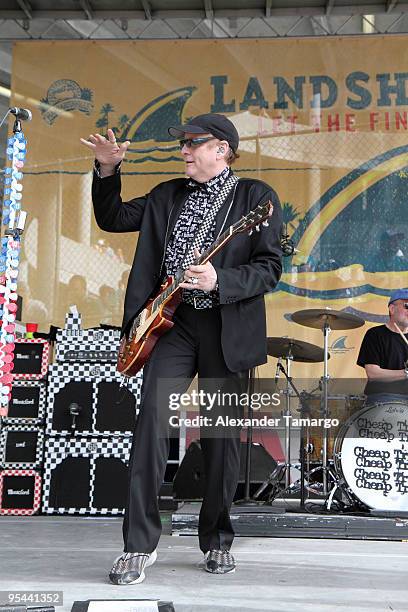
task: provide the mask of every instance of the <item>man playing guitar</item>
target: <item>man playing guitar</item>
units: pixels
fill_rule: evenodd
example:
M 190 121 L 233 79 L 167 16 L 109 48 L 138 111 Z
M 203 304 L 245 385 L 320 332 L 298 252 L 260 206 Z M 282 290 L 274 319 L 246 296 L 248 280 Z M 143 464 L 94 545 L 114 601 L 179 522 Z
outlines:
M 156 548 L 161 534 L 161 524 L 157 498 L 163 479 L 169 451 L 169 407 L 163 399 L 174 393 L 184 393 L 197 373 L 201 385 L 210 390 L 246 391 L 249 369 L 266 361 L 266 324 L 264 294 L 276 288 L 281 272 L 281 249 L 280 242 L 282 219 L 279 200 L 274 190 L 262 181 L 236 177 L 230 167 L 238 156 L 239 135 L 232 122 L 223 115 L 211 113 L 195 117 L 186 125 L 170 127 L 168 132 L 179 140 L 186 176 L 161 183 L 144 196 L 122 203 L 120 166 L 130 142 L 117 143 L 113 131 L 108 129 L 107 138 L 95 133 L 81 142 L 92 150 L 96 159 L 92 193 L 96 221 L 102 230 L 117 232 L 140 231 L 139 238 L 126 292 L 122 332 L 128 337 L 137 316 L 167 276 L 184 269 L 181 287 L 181 302 L 175 312 L 172 327 L 158 339 L 144 368 L 142 398 L 133 440 L 129 470 L 129 491 L 123 527 L 124 553 L 116 560 L 110 573 L 110 579 L 115 585 L 140 583 L 145 577 L 144 569 L 156 561 Z M 240 453 L 240 432 L 238 428 L 224 428 L 220 431 L 201 430 L 201 445 L 204 459 L 206 484 L 199 522 L 199 543 L 204 556 L 204 569 L 211 573 L 223 574 L 234 571 L 236 566 L 230 550 L 234 536 L 229 513 L 239 477 Z M 270 202 L 274 208 L 268 226 L 249 235 L 245 233 L 232 240 L 209 261 L 197 265 L 197 257 L 217 239 L 223 231 L 259 205 Z M 218 405 L 215 413 L 239 414 L 239 405 L 226 408 Z

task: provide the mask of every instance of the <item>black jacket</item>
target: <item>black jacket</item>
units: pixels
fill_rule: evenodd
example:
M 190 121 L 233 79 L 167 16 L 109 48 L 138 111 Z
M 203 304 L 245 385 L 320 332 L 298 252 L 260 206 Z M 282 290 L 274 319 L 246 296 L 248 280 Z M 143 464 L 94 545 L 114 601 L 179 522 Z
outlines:
M 257 206 L 271 200 L 275 209 L 267 227 L 263 227 L 260 232 L 254 231 L 250 237 L 247 233 L 235 236 L 212 260 L 218 276 L 222 331 L 221 343 L 226 364 L 231 371 L 247 370 L 266 361 L 266 324 L 264 294 L 273 290 L 278 283 L 281 273 L 281 248 L 280 243 L 282 216 L 278 195 L 268 185 L 258 180 L 243 178 L 239 180 L 231 208 L 232 192 L 218 213 L 216 223 L 216 235 L 227 228 Z M 96 221 L 101 229 L 111 232 L 140 231 L 139 238 L 126 292 L 122 332 L 127 331 L 131 322 L 157 287 L 163 273 L 165 248 L 188 193 L 187 179 L 174 179 L 159 184 L 148 194 L 123 203 L 120 196 L 121 182 L 119 174 L 101 179 L 94 174 L 92 196 Z

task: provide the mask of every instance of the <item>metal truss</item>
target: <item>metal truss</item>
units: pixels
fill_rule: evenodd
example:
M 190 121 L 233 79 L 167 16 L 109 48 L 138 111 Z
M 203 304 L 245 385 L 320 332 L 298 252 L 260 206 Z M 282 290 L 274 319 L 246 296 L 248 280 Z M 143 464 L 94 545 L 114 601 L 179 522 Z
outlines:
M 400 0 L 365 0 L 349 5 L 346 0 L 316 0 L 311 7 L 309 2 L 276 0 L 260 0 L 255 8 L 246 8 L 246 0 L 236 0 L 234 8 L 223 8 L 223 0 L 201 0 L 202 9 L 188 9 L 188 0 L 177 2 L 156 1 L 153 6 L 160 7 L 153 11 L 151 0 L 139 0 L 123 2 L 111 0 L 111 8 L 101 10 L 99 0 L 71 0 L 72 8 L 57 10 L 58 3 L 32 0 L 14 0 L 15 8 L 9 8 L 13 2 L 7 2 L 7 9 L 3 8 L 0 0 L 0 40 L 35 39 L 150 39 L 177 38 L 181 39 L 322 36 L 364 34 L 385 34 L 408 32 L 408 2 Z M 123 10 L 114 7 L 135 5 L 135 10 Z M 169 5 L 179 8 L 168 9 Z M 69 2 L 65 2 L 63 6 L 69 6 Z

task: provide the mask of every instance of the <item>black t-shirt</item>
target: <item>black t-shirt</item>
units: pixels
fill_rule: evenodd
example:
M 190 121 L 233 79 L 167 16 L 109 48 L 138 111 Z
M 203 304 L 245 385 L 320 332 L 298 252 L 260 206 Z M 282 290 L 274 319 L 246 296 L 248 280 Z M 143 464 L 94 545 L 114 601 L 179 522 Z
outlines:
M 362 367 L 368 364 L 377 365 L 383 369 L 398 370 L 405 368 L 405 363 L 408 358 L 408 347 L 399 333 L 391 331 L 386 325 L 382 325 L 369 329 L 366 333 L 363 340 L 357 360 L 357 364 Z M 368 381 L 364 392 L 368 395 L 375 393 L 381 393 L 408 394 L 408 380 L 397 380 L 399 381 L 385 382 Z M 408 334 L 405 335 L 408 341 Z

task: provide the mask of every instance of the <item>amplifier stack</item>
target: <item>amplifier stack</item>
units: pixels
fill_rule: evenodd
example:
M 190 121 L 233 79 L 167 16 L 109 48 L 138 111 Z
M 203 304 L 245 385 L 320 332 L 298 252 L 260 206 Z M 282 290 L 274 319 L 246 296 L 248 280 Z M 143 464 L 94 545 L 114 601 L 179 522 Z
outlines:
M 46 381 L 49 357 L 49 344 L 43 339 L 22 339 L 16 340 L 12 392 L 7 417 L 2 417 L 0 425 L 0 515 L 28 515 L 37 513 L 40 509 L 45 432 L 46 393 Z
M 125 386 L 121 386 L 122 379 L 116 370 L 117 345 L 120 339 L 119 331 L 99 328 L 83 330 L 71 319 L 64 329 L 57 332 L 56 362 L 49 367 L 46 418 L 46 443 L 42 511 L 47 514 L 76 514 L 115 515 L 123 513 L 126 497 L 127 469 L 133 432 L 140 400 L 142 373 L 126 381 Z
M 16 342 L 12 392 L 8 413 L 0 422 L 0 514 L 67 514 L 116 515 L 124 513 L 127 491 L 128 465 L 133 433 L 140 403 L 143 373 L 126 380 L 116 370 L 117 348 L 120 338 L 119 330 L 99 328 L 82 330 L 78 313 L 67 314 L 65 328 L 57 331 L 54 362 L 49 366 L 49 345 L 45 340 L 27 339 Z M 174 508 L 172 482 L 179 465 L 179 437 L 172 437 L 170 447 L 170 455 L 159 500 L 160 508 Z

